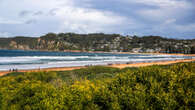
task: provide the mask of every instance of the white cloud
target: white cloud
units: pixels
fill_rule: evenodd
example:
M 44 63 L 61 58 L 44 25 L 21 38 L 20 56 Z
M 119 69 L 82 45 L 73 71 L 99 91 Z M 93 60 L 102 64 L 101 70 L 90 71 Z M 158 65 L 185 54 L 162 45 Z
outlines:
M 176 19 L 169 19 L 165 21 L 164 24 L 171 24 L 176 22 Z
M 105 0 L 107 1 L 101 0 L 4 0 L 0 0 L 0 11 L 1 15 L 0 20 L 0 32 L 7 32 L 11 33 L 15 35 L 27 35 L 31 36 L 33 34 L 39 35 L 44 34 L 48 32 L 66 32 L 89 33 L 97 32 L 112 33 L 141 33 L 144 35 L 146 31 L 150 31 L 150 35 L 156 32 L 165 33 L 168 31 L 172 31 L 177 34 L 178 29 L 182 32 L 191 32 L 193 27 L 194 29 L 193 20 L 191 25 L 184 25 L 185 23 L 176 24 L 179 22 L 184 21 L 183 19 L 188 17 L 188 13 L 189 15 L 195 7 L 187 0 L 119 0 Z M 104 3 L 104 5 L 101 4 Z M 111 6 L 114 5 L 114 7 Z
M 119 25 L 124 25 L 126 22 L 133 23 L 133 22 L 125 17 L 120 16 L 112 12 L 99 10 L 91 8 L 87 8 L 75 6 L 74 3 L 73 1 L 71 4 L 64 4 L 63 6 L 59 7 L 53 11 L 51 12 L 62 21 L 62 25 L 61 26 L 60 31 L 70 31 L 84 33 L 101 32 L 105 31 L 110 32 L 108 31 L 112 32 L 114 28 L 118 28 Z M 86 0 L 88 1 L 90 0 Z
M 10 33 L 6 32 L 0 32 L 0 37 L 6 37 L 4 38 L 9 37 L 12 35 Z
M 10 9 L 12 10 L 6 10 L 11 12 L 10 14 L 14 13 L 18 13 L 17 16 L 11 15 L 10 17 L 9 15 L 5 13 L 4 16 L 10 19 L 16 19 L 13 21 L 8 20 L 4 21 L 0 20 L 0 22 L 13 23 L 21 23 L 21 22 L 15 22 L 17 21 L 25 21 L 24 25 L 26 21 L 29 21 L 36 20 L 36 23 L 38 23 L 49 20 L 54 20 L 57 22 L 61 22 L 57 31 L 61 31 L 64 32 L 68 31 L 79 32 L 98 32 L 107 30 L 108 31 L 112 31 L 117 28 L 121 25 L 126 25 L 127 22 L 131 24 L 135 21 L 128 19 L 127 18 L 116 14 L 116 13 L 108 11 L 104 11 L 91 8 L 92 7 L 88 8 L 76 5 L 77 0 L 20 0 L 22 1 L 14 0 L 7 0 L 10 2 L 7 2 L 7 7 L 10 3 L 15 4 L 17 4 L 13 6 L 16 10 Z M 37 12 L 42 12 L 40 16 L 35 16 L 34 13 Z M 90 2 L 90 0 L 84 0 L 85 3 Z M 20 15 L 26 15 L 24 16 L 18 16 Z M 50 24 L 48 21 L 48 25 Z M 5 3 L 4 6 L 6 5 Z
M 57 10 L 56 11 L 56 16 L 57 16 L 62 20 L 64 24 L 63 28 L 70 28 L 70 30 L 74 31 L 83 32 L 81 31 L 88 32 L 96 32 L 100 31 L 109 30 L 108 26 L 109 27 L 116 26 L 126 23 L 124 22 L 127 22 L 127 18 L 119 16 L 111 12 L 101 11 L 93 9 L 80 8 L 72 7 L 64 7 Z
M 21 24 L 25 22 L 18 20 L 17 20 L 12 19 L 14 20 L 10 19 L 1 18 L 0 16 L 0 24 Z

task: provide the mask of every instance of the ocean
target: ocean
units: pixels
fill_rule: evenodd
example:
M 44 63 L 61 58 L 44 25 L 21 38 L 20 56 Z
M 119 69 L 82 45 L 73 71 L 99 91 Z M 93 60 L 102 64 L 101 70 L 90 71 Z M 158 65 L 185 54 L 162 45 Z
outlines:
M 67 52 L 53 52 L 33 51 L 12 50 L 0 50 L 0 71 L 6 71 L 10 69 L 21 69 L 23 70 L 28 69 L 32 69 L 58 67 L 73 67 L 77 66 L 96 65 L 104 65 L 117 63 L 125 63 L 129 62 L 132 63 L 141 62 L 162 61 L 172 60 L 183 59 L 189 59 L 194 57 L 185 56 L 165 55 L 156 55 L 136 54 L 121 54 L 101 53 L 85 53 L 79 52 L 81 53 Z

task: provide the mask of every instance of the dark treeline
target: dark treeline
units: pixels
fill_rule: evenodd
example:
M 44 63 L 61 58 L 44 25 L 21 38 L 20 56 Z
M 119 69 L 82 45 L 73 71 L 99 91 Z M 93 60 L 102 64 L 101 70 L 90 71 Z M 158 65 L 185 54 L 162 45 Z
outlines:
M 124 36 L 117 34 L 105 34 L 101 33 L 87 34 L 64 33 L 62 33 L 56 34 L 54 33 L 49 33 L 45 35 L 38 38 L 28 37 L 21 37 L 23 36 L 12 38 L 0 38 L 0 48 L 3 49 L 13 49 L 30 50 L 63 51 L 71 50 L 88 51 L 95 51 L 116 52 L 132 52 L 137 53 L 135 52 L 144 53 L 177 53 L 194 54 L 195 52 L 195 39 L 188 40 L 176 39 L 171 39 L 165 38 L 158 36 L 146 36 L 142 37 L 134 36 Z

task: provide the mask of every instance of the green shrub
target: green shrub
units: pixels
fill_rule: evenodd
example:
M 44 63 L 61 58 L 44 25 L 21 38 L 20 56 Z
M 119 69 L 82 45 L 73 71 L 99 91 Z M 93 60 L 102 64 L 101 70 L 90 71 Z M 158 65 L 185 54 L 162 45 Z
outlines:
M 2 110 L 3 102 L 3 96 L 1 92 L 0 93 L 0 110 Z
M 179 64 L 170 65 L 164 66 L 153 66 L 137 68 L 126 68 L 121 70 L 114 68 L 105 67 L 99 66 L 76 70 L 71 71 L 53 72 L 38 72 L 22 73 L 11 75 L 5 76 L 0 78 L 0 109 L 4 110 L 11 109 L 17 110 L 46 109 L 51 110 L 55 109 L 62 110 L 101 110 L 99 109 L 118 110 L 151 109 L 157 110 L 164 109 L 195 109 L 195 63 L 181 63 Z

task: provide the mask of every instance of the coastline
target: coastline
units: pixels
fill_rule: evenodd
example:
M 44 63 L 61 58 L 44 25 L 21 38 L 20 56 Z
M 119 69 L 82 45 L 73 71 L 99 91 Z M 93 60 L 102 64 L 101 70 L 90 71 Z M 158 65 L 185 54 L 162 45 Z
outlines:
M 114 64 L 106 65 L 106 67 L 109 67 L 120 68 L 120 69 L 128 67 L 141 67 L 155 65 L 166 65 L 178 63 L 187 62 L 191 62 L 195 61 L 195 59 L 182 59 L 182 60 L 166 61 L 158 61 L 154 62 L 156 61 L 150 62 L 135 63 L 129 64 Z M 87 68 L 87 66 L 80 66 L 78 67 L 61 67 L 49 68 L 39 69 L 19 70 L 16 72 L 34 72 L 45 71 L 49 72 L 47 71 L 66 71 L 78 69 L 85 68 Z M 3 76 L 8 74 L 12 72 L 8 71 L 0 71 L 0 76 Z
M 37 52 L 35 51 L 46 52 L 66 52 L 81 53 L 101 53 L 116 54 L 136 54 L 151 55 L 170 55 L 185 56 L 194 56 L 195 58 L 195 54 L 190 54 L 176 53 L 156 53 L 158 52 L 154 53 L 141 53 L 127 52 L 112 52 L 98 51 L 89 51 L 75 50 L 69 50 L 59 51 L 55 50 L 57 51 L 53 50 L 55 51 L 49 50 L 35 50 L 31 49 L 33 50 L 29 49 L 31 50 L 21 50 L 22 51 L 33 51 Z M 19 50 L 21 49 L 1 49 L 0 47 L 0 50 Z
M 158 61 L 154 62 L 156 61 L 152 62 L 144 62 L 140 63 L 126 64 L 114 64 L 108 67 L 113 67 L 123 69 L 121 68 L 132 67 L 142 67 L 146 66 L 159 65 L 166 65 L 178 63 L 190 62 L 194 62 L 195 60 L 195 59 L 184 59 L 180 60 L 168 61 Z

